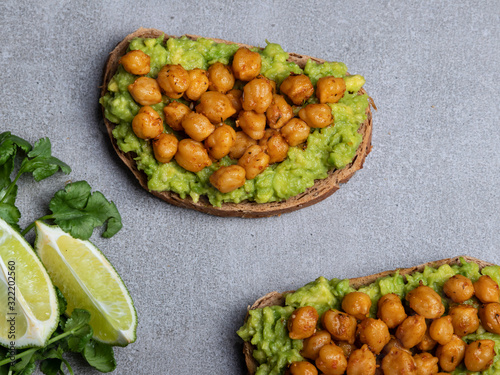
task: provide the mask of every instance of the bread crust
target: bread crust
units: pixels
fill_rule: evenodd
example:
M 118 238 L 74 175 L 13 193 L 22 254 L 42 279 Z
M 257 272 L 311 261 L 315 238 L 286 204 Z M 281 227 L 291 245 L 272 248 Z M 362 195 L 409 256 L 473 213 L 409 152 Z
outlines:
M 369 105 L 366 112 L 367 118 L 357 131 L 364 136 L 352 162 L 341 170 L 333 170 L 328 173 L 328 177 L 322 180 L 317 180 L 314 185 L 301 194 L 280 202 L 260 203 L 245 201 L 237 204 L 233 203 L 223 203 L 221 207 L 212 206 L 205 196 L 200 197 L 199 202 L 194 202 L 190 197 L 182 198 L 174 192 L 149 190 L 145 173 L 137 169 L 133 152 L 125 153 L 120 150 L 112 134 L 115 124 L 109 121 L 104 117 L 105 126 L 114 148 L 119 157 L 132 172 L 142 187 L 157 197 L 171 204 L 181 207 L 192 209 L 216 216 L 251 218 L 266 217 L 279 215 L 312 205 L 325 199 L 339 189 L 341 183 L 347 182 L 354 174 L 358 170 L 362 168 L 365 160 L 372 148 L 371 142 L 372 134 L 372 114 Z M 101 96 L 105 95 L 108 84 L 119 66 L 119 60 L 126 52 L 130 41 L 136 37 L 149 38 L 157 38 L 164 34 L 166 38 L 172 37 L 157 29 L 151 29 L 139 28 L 139 29 L 125 37 L 110 54 L 105 67 Z M 289 52 L 289 60 L 293 61 L 303 68 L 309 58 L 321 64 L 325 60 Z M 234 43 L 219 39 L 211 39 L 219 43 Z M 189 38 L 196 39 L 201 37 L 194 35 L 185 35 Z M 245 44 L 235 43 L 240 46 L 253 47 Z M 363 88 L 360 93 L 365 93 Z
M 422 272 L 426 266 L 434 267 L 436 268 L 444 264 L 453 265 L 461 264 L 460 259 L 462 258 L 467 262 L 472 262 L 478 264 L 480 269 L 495 264 L 468 256 L 458 256 L 456 257 L 439 260 L 426 263 L 412 267 L 383 272 L 371 275 L 349 279 L 350 284 L 353 288 L 357 289 L 363 286 L 367 286 L 375 281 L 379 278 L 391 275 L 398 271 L 400 275 L 405 276 L 417 272 Z M 281 293 L 275 291 L 269 293 L 255 301 L 247 310 L 251 310 L 268 306 L 272 306 L 276 305 L 281 306 L 285 306 L 285 295 L 295 291 L 289 291 Z M 250 375 L 255 374 L 258 365 L 252 355 L 253 347 L 249 342 L 244 342 L 243 347 L 243 351 L 247 367 Z

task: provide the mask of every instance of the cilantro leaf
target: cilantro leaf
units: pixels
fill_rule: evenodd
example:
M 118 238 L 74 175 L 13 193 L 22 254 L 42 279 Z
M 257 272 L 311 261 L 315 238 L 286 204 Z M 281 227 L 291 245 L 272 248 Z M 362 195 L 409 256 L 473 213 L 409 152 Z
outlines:
M 85 347 L 83 354 L 84 357 L 90 365 L 94 367 L 98 370 L 102 372 L 109 372 L 113 371 L 116 367 L 116 361 L 114 357 L 114 353 L 112 347 L 94 340 L 90 340 Z
M 18 225 L 18 222 L 21 216 L 19 209 L 15 206 L 15 202 L 17 194 L 17 185 L 15 185 L 9 190 L 4 189 L 0 190 L 0 218 L 4 219 L 4 220 L 18 231 L 22 231 Z
M 21 148 L 26 153 L 30 151 L 31 147 L 30 143 L 23 139 L 19 137 L 13 135 L 9 132 L 4 132 L 0 134 L 0 165 L 4 164 L 7 160 L 14 157 L 17 152 L 17 148 Z
M 55 375 L 64 374 L 62 370 L 62 359 L 56 358 L 47 358 L 40 363 L 40 369 L 44 375 Z
M 78 331 L 84 326 L 88 324 L 90 321 L 91 316 L 89 312 L 83 309 L 74 309 L 72 313 L 70 318 L 68 318 L 64 327 L 64 332 L 75 331 L 71 333 L 77 335 L 78 335 Z
M 65 163 L 51 155 L 51 144 L 49 138 L 42 138 L 36 142 L 32 150 L 28 154 L 21 164 L 20 173 L 31 172 L 37 182 L 51 176 L 59 170 L 59 169 L 66 174 L 71 173 L 71 168 Z
M 12 157 L 4 162 L 4 163 L 0 165 L 0 189 L 4 189 L 8 187 L 11 183 L 10 175 L 12 174 L 14 167 L 14 158 Z M 0 153 L 1 155 L 1 150 Z

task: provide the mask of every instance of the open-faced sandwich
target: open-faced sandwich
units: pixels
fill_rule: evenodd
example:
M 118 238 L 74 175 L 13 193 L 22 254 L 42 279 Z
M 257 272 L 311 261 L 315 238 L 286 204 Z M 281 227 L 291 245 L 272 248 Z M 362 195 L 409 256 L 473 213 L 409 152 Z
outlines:
M 342 280 L 320 278 L 295 291 L 283 293 L 273 292 L 259 299 L 251 306 L 245 321 L 238 334 L 244 341 L 244 355 L 250 374 L 327 375 L 429 375 L 444 374 L 467 375 L 477 374 L 488 375 L 500 374 L 500 301 L 499 297 L 500 267 L 471 257 L 459 257 L 359 278 Z
M 140 29 L 125 38 L 112 52 L 106 66 L 101 99 L 107 128 L 117 153 L 138 179 L 143 187 L 155 195 L 173 204 L 221 216 L 262 217 L 280 214 L 313 204 L 329 196 L 361 168 L 371 148 L 371 122 L 370 99 L 363 89 L 364 77 L 357 75 L 349 75 L 345 64 L 285 52 L 278 44 L 269 43 L 263 48 L 189 35 L 178 38 L 169 36 L 156 29 Z

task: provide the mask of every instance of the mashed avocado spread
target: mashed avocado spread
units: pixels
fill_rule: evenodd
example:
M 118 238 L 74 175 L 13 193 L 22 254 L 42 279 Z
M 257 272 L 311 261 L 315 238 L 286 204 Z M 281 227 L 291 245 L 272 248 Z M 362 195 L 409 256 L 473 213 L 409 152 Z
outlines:
M 365 81 L 363 77 L 358 75 L 348 76 L 346 64 L 335 62 L 319 64 L 309 60 L 303 70 L 297 64 L 287 61 L 289 56 L 278 44 L 268 43 L 264 49 L 252 49 L 260 53 L 262 62 L 261 74 L 276 81 L 278 85 L 291 73 L 306 74 L 315 86 L 318 79 L 325 76 L 343 77 L 346 84 L 346 92 L 338 103 L 330 104 L 335 125 L 312 131 L 307 140 L 307 147 L 290 147 L 287 158 L 283 162 L 273 164 L 255 178 L 247 181 L 243 186 L 228 193 L 221 193 L 209 183 L 209 176 L 220 167 L 238 163 L 228 156 L 196 173 L 186 171 L 174 161 L 162 164 L 155 159 L 150 143 L 138 138 L 132 130 L 131 123 L 140 108 L 126 88 L 138 77 L 125 71 L 121 65 L 107 86 L 108 92 L 99 100 L 104 108 L 106 118 L 116 124 L 113 133 L 119 147 L 124 152 L 132 152 L 136 154 L 135 160 L 138 168 L 148 176 L 148 186 L 150 190 L 161 191 L 173 191 L 183 198 L 190 196 L 196 203 L 201 195 L 206 195 L 212 205 L 219 206 L 225 202 L 237 203 L 247 200 L 263 203 L 283 200 L 301 193 L 314 184 L 315 180 L 326 178 L 329 170 L 342 168 L 351 162 L 363 137 L 357 131 L 366 118 L 365 112 L 368 106 L 368 95 L 357 95 Z M 146 76 L 156 78 L 161 67 L 167 64 L 180 64 L 187 70 L 198 68 L 206 69 L 212 64 L 219 62 L 228 65 L 239 46 L 219 43 L 201 38 L 196 41 L 191 40 L 186 37 L 168 39 L 165 44 L 163 36 L 156 39 L 138 38 L 130 41 L 129 50 L 141 50 L 150 56 L 151 71 Z M 165 96 L 161 102 L 152 106 L 164 120 L 163 107 L 172 100 Z M 165 132 L 181 136 L 165 125 Z M 235 127 L 234 120 L 228 119 L 225 123 Z M 314 96 L 305 104 L 317 102 Z
M 329 309 L 341 309 L 341 303 L 344 296 L 354 290 L 349 284 L 349 280 L 328 279 L 320 277 L 314 281 L 300 288 L 293 293 L 286 295 L 285 306 L 270 306 L 249 311 L 249 315 L 245 324 L 236 332 L 243 340 L 251 343 L 254 347 L 253 355 L 259 365 L 256 375 L 274 375 L 283 374 L 287 366 L 292 362 L 304 360 L 300 353 L 303 344 L 303 340 L 293 340 L 288 337 L 287 320 L 295 309 L 304 306 L 312 306 L 316 308 L 320 316 Z M 373 283 L 357 290 L 368 294 L 372 301 L 371 317 L 376 318 L 377 302 L 381 296 L 390 293 L 396 293 L 402 298 L 410 291 L 419 286 L 420 282 L 432 288 L 441 295 L 444 282 L 454 275 L 460 274 L 469 278 L 474 282 L 482 275 L 488 275 L 500 285 L 500 266 L 493 266 L 485 267 L 480 271 L 477 264 L 465 262 L 462 258 L 462 265 L 443 265 L 438 268 L 426 267 L 423 272 L 418 272 L 406 276 L 406 280 L 398 273 L 378 279 Z M 489 339 L 495 341 L 495 353 L 494 362 L 489 369 L 480 373 L 467 371 L 462 363 L 452 374 L 457 375 L 471 375 L 475 374 L 490 375 L 500 374 L 500 335 L 487 332 L 480 326 L 476 333 L 462 337 L 467 343 L 477 340 Z M 448 310 L 448 302 L 443 297 L 443 303 Z M 464 303 L 477 303 L 472 299 Z

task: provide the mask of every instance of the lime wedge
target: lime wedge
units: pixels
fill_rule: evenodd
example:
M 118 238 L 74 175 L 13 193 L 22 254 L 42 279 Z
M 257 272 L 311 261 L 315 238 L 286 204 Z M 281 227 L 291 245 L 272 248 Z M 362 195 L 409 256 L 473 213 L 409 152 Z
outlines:
M 49 226 L 37 220 L 35 248 L 53 281 L 67 299 L 67 307 L 66 314 L 70 316 L 74 308 L 80 308 L 88 310 L 91 315 L 90 325 L 93 329 L 95 339 L 107 344 L 125 346 L 136 340 L 137 315 L 132 300 L 121 278 L 110 263 L 98 248 L 88 241 L 83 241 L 72 237 L 57 226 Z
M 55 289 L 43 265 L 31 247 L 21 235 L 0 218 L 0 344 L 8 347 L 12 346 L 19 348 L 34 346 L 44 346 L 56 328 L 59 320 L 58 304 Z

